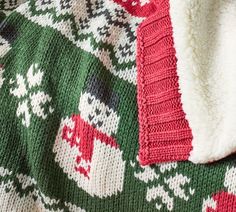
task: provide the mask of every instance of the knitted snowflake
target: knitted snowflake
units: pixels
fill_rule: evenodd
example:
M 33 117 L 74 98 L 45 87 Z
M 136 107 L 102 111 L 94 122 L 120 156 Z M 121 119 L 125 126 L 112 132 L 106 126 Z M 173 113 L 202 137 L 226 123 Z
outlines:
M 17 117 L 22 117 L 22 124 L 27 127 L 29 127 L 32 114 L 43 119 L 46 119 L 49 113 L 51 113 L 55 110 L 48 104 L 50 103 L 52 98 L 42 90 L 38 90 L 38 88 L 41 85 L 43 76 L 43 72 L 38 68 L 38 64 L 35 64 L 31 65 L 26 75 L 27 76 L 24 76 L 20 74 L 16 74 L 16 79 L 10 79 L 10 85 L 12 85 L 12 88 L 10 88 L 10 94 L 18 98 L 19 102 L 18 104 L 16 113 Z
M 175 198 L 181 199 L 185 201 L 188 201 L 190 197 L 194 194 L 195 190 L 189 186 L 191 179 L 186 176 L 182 174 L 177 172 L 172 172 L 178 167 L 177 163 L 165 163 L 158 165 L 154 168 L 147 166 L 138 166 L 138 163 L 130 161 L 130 163 L 133 168 L 135 168 L 134 177 L 145 183 L 150 186 L 147 185 L 146 199 L 149 203 L 155 201 L 155 205 L 156 209 L 163 211 L 164 206 L 169 211 L 174 211 L 174 206 Z M 150 184 L 154 184 L 151 187 Z M 168 172 L 168 174 L 165 173 Z

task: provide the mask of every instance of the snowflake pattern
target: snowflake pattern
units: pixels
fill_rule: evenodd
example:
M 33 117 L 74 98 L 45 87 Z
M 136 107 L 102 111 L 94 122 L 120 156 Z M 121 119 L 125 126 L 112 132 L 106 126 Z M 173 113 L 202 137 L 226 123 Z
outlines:
M 19 101 L 16 112 L 17 116 L 18 117 L 22 117 L 22 124 L 26 127 L 28 128 L 30 126 L 30 122 L 32 114 L 45 120 L 50 112 L 51 114 L 54 110 L 50 105 L 49 103 L 51 102 L 52 98 L 47 94 L 43 91 L 39 90 L 35 91 L 35 88 L 37 88 L 41 85 L 43 77 L 43 72 L 38 68 L 38 64 L 32 64 L 29 69 L 25 78 L 23 75 L 19 74 L 16 75 L 16 79 L 10 79 L 10 85 L 12 85 L 12 88 L 10 88 L 10 94 L 11 94 L 19 99 Z
M 135 169 L 134 175 L 137 179 L 147 184 L 151 182 L 151 183 L 155 182 L 155 185 L 149 186 L 147 187 L 146 198 L 147 202 L 151 202 L 155 201 L 155 206 L 157 210 L 163 211 L 164 206 L 168 211 L 174 211 L 174 202 L 175 198 L 178 198 L 187 201 L 190 199 L 190 196 L 194 195 L 195 190 L 189 186 L 191 179 L 186 176 L 182 174 L 177 172 L 173 172 L 177 167 L 178 164 L 176 162 L 172 163 L 165 163 L 157 165 L 155 168 L 148 166 L 139 166 L 137 162 L 130 161 L 130 165 Z M 167 176 L 163 173 L 169 172 Z
M 8 1 L 3 1 L 4 4 L 3 5 L 4 10 L 12 10 L 16 8 L 20 5 L 24 3 L 26 1 L 24 0 L 6 0 Z
M 124 9 L 121 5 L 109 0 L 95 0 L 91 1 L 83 0 L 65 0 L 61 1 L 53 0 L 35 0 L 37 1 L 27 2 L 15 10 L 23 15 L 28 19 L 44 27 L 50 27 L 58 31 L 75 45 L 85 51 L 90 53 L 100 60 L 109 71 L 116 76 L 131 83 L 136 84 L 136 68 L 135 64 L 136 50 L 136 31 L 138 26 L 145 18 L 133 16 Z

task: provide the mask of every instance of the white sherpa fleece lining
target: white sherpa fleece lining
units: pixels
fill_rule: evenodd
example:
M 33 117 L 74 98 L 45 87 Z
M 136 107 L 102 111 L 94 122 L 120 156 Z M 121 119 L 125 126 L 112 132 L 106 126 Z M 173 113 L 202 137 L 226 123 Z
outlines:
M 170 12 L 173 29 L 173 33 L 177 59 L 177 71 L 179 78 L 179 83 L 183 107 L 193 133 L 192 149 L 189 160 L 195 163 L 204 163 L 214 161 L 222 158 L 236 151 L 236 0 L 170 0 Z

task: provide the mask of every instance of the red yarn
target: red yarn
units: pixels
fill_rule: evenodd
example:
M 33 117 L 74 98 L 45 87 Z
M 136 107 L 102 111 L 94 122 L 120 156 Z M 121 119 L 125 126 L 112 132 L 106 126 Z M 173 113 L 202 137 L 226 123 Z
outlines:
M 236 195 L 223 191 L 216 194 L 212 197 L 213 199 L 216 203 L 216 208 L 214 209 L 210 207 L 207 208 L 207 212 L 235 212 L 236 210 Z
M 77 156 L 76 161 L 78 165 L 75 169 L 77 171 L 84 175 L 84 176 L 89 178 L 90 166 L 90 165 L 87 166 L 89 167 L 84 168 L 80 163 L 82 159 L 86 161 L 89 164 L 91 163 L 94 146 L 94 139 L 100 140 L 100 142 L 115 148 L 118 148 L 118 145 L 114 139 L 99 131 L 90 125 L 81 118 L 80 115 L 74 115 L 73 114 L 72 119 L 74 123 L 74 127 L 72 129 L 71 127 L 66 125 L 63 127 L 62 134 L 62 138 L 64 139 L 69 143 L 71 147 L 76 146 L 82 154 Z
M 138 80 L 138 97 L 139 123 L 139 160 L 141 165 L 147 165 L 159 162 L 176 161 L 187 160 L 191 149 L 192 133 L 181 104 L 181 96 L 179 90 L 175 52 L 172 31 L 171 21 L 169 13 L 169 4 L 167 0 L 158 3 L 156 12 L 150 16 L 139 26 L 137 34 L 138 43 L 137 44 L 137 58 Z
M 147 3 L 142 5 L 140 1 L 141 0 L 112 0 L 115 2 L 119 4 L 123 7 L 131 14 L 134 16 L 141 17 L 146 17 L 153 13 L 154 12 L 156 8 L 154 3 L 150 0 L 150 3 Z

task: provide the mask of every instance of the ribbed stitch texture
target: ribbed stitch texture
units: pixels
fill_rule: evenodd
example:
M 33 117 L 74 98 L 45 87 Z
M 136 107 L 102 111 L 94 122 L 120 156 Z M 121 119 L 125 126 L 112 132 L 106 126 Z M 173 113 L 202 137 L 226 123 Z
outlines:
M 150 39 L 148 28 L 156 32 L 159 23 L 151 20 L 168 20 L 159 6 L 160 12 L 150 13 L 148 8 L 155 8 L 157 4 L 147 0 L 127 0 L 125 5 L 123 0 L 26 0 L 5 0 L 0 2 L 0 154 L 0 212 L 7 212 L 126 212 L 174 212 L 184 212 L 235 211 L 236 195 L 236 163 L 235 155 L 210 165 L 196 165 L 187 161 L 183 162 L 160 163 L 155 165 L 140 166 L 138 154 L 139 145 L 138 140 L 139 131 L 137 97 L 136 34 L 137 28 L 147 17 L 140 15 L 145 9 L 150 21 L 144 22 L 144 38 L 148 36 L 151 44 L 155 44 L 155 39 Z M 145 48 L 146 53 L 145 62 L 151 52 L 155 52 L 156 48 Z M 155 54 L 150 58 L 154 61 Z M 161 47 L 160 42 L 156 47 Z
M 149 17 L 139 26 L 137 36 L 137 58 L 138 80 L 138 96 L 139 118 L 139 160 L 142 165 L 152 164 L 159 162 L 176 161 L 187 160 L 191 149 L 192 134 L 188 122 L 185 117 L 181 102 L 181 96 L 179 92 L 178 78 L 176 68 L 176 61 L 175 52 L 172 34 L 172 29 L 169 11 L 169 2 L 165 0 L 157 3 L 158 7 L 157 12 Z

